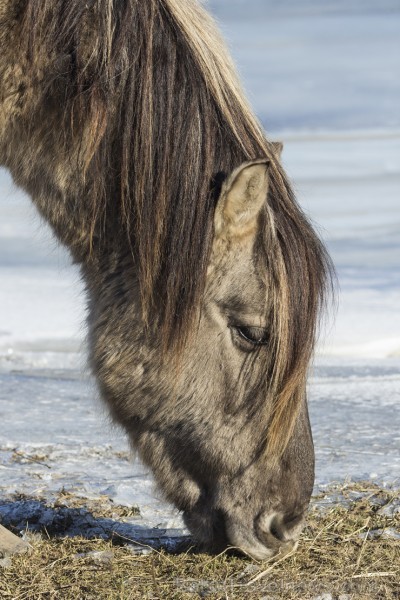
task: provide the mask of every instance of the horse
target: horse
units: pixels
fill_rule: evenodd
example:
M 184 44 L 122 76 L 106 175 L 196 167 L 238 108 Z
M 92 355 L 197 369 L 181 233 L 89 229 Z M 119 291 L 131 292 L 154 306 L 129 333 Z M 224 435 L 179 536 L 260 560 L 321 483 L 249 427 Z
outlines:
M 97 382 L 99 394 L 145 464 L 149 466 L 164 497 L 182 511 L 184 520 L 200 548 L 214 553 L 231 546 L 259 560 L 292 551 L 298 543 L 314 482 L 314 452 L 306 399 L 307 372 L 314 350 L 319 320 L 331 279 L 331 264 L 326 249 L 297 202 L 280 159 L 280 144 L 269 141 L 246 99 L 231 60 L 212 17 L 194 0 L 0 0 L 0 164 L 9 170 L 16 184 L 25 190 L 80 269 L 87 293 L 89 363 Z

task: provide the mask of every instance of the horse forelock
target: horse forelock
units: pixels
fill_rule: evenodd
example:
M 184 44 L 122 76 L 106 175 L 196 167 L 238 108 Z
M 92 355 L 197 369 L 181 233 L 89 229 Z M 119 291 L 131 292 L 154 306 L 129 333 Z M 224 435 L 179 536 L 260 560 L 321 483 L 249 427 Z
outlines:
M 55 86 L 62 91 L 63 124 L 74 140 L 80 134 L 80 167 L 88 192 L 84 199 L 93 218 L 92 233 L 93 253 L 111 240 L 131 249 L 138 271 L 144 320 L 159 327 L 164 347 L 177 351 L 182 348 L 196 319 L 204 289 L 212 242 L 214 211 L 218 193 L 218 181 L 244 161 L 262 157 L 271 158 L 271 206 L 275 235 L 273 244 L 269 233 L 264 236 L 261 253 L 272 272 L 274 366 L 271 383 L 275 398 L 268 443 L 272 453 L 281 454 L 288 443 L 303 396 L 308 363 L 314 346 L 316 322 L 325 287 L 329 264 L 324 249 L 294 200 L 284 173 L 245 98 L 230 58 L 212 20 L 194 0 L 93 0 L 87 3 L 76 0 L 28 0 L 24 6 L 22 43 L 32 64 L 42 73 L 46 61 L 56 65 L 53 69 L 48 66 L 49 78 L 46 89 Z
M 268 349 L 272 356 L 273 367 L 269 376 L 268 395 L 271 402 L 267 444 L 267 451 L 270 456 L 277 458 L 283 454 L 292 435 L 300 408 L 304 405 L 306 394 L 306 380 L 317 337 L 322 309 L 333 295 L 334 269 L 326 250 L 298 205 L 280 167 L 275 164 L 275 177 L 271 177 L 271 187 L 268 199 L 268 211 L 259 232 L 255 250 L 255 260 L 267 272 L 266 283 L 267 302 L 269 310 L 270 343 Z

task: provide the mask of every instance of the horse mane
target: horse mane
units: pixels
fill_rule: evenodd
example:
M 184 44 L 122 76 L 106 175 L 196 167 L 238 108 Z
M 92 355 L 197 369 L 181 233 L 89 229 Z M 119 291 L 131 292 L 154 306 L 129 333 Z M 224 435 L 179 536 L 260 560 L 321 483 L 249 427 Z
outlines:
M 276 455 L 282 454 L 291 436 L 299 409 L 304 399 L 306 373 L 315 342 L 316 325 L 330 268 L 325 250 L 296 202 L 285 174 L 244 96 L 230 58 L 211 17 L 193 0 L 68 0 L 27 0 L 23 12 L 23 38 L 32 67 L 40 64 L 44 57 L 58 65 L 46 88 L 63 85 L 63 112 L 66 125 L 73 132 L 81 132 L 81 167 L 89 192 L 84 199 L 93 218 L 91 242 L 94 254 L 110 238 L 129 245 L 139 276 L 143 315 L 146 322 L 157 324 L 166 348 L 184 343 L 196 319 L 204 290 L 213 234 L 214 211 L 222 179 L 245 160 L 268 156 L 270 163 L 270 202 L 275 221 L 276 240 L 272 257 L 268 231 L 262 244 L 265 261 L 272 272 L 275 313 L 272 336 L 275 359 L 271 387 L 275 392 L 273 412 L 268 435 L 268 448 Z

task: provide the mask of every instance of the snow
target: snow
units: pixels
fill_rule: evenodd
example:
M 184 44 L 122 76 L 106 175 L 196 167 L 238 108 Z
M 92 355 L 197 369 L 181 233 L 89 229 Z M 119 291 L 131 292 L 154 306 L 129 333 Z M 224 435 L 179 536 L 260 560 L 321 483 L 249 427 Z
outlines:
M 400 9 L 398 1 L 353 0 L 319 3 L 314 0 L 272 2 L 264 0 L 216 0 L 209 3 L 228 38 L 251 101 L 272 138 L 284 140 L 283 162 L 297 190 L 298 199 L 328 245 L 337 270 L 339 285 L 338 311 L 331 310 L 323 325 L 315 363 L 309 382 L 310 410 L 317 456 L 316 488 L 334 481 L 368 479 L 387 484 L 398 483 L 400 472 L 400 248 L 400 80 L 398 76 L 400 61 Z M 124 434 L 110 424 L 86 369 L 84 345 L 85 295 L 78 273 L 64 250 L 59 248 L 23 193 L 15 189 L 8 175 L 0 170 L 0 504 L 15 493 L 52 499 L 63 488 L 90 499 L 104 494 L 121 505 L 138 505 L 142 514 L 133 521 L 143 528 L 182 529 L 180 516 L 157 496 L 150 473 L 131 457 Z

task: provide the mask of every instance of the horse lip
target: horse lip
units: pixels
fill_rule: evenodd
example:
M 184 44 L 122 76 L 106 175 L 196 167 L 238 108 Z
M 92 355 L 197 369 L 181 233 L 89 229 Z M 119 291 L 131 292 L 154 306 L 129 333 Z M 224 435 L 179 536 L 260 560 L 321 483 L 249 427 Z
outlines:
M 191 530 L 200 547 L 201 548 L 214 553 L 218 553 L 224 550 L 236 550 L 257 560 L 264 560 L 273 556 L 276 552 L 266 547 L 251 528 L 245 526 L 230 518 L 224 513 L 224 520 L 220 519 L 222 511 L 213 512 L 204 520 L 205 513 L 200 513 L 200 517 L 203 522 L 194 523 L 198 515 L 197 511 L 185 511 L 183 515 L 186 526 Z M 206 532 L 208 529 L 208 536 Z
M 253 534 L 249 535 L 242 539 L 236 536 L 232 537 L 230 548 L 237 550 L 255 560 L 261 561 L 273 558 L 275 556 L 279 553 L 279 549 L 269 547 L 258 538 L 254 532 Z

